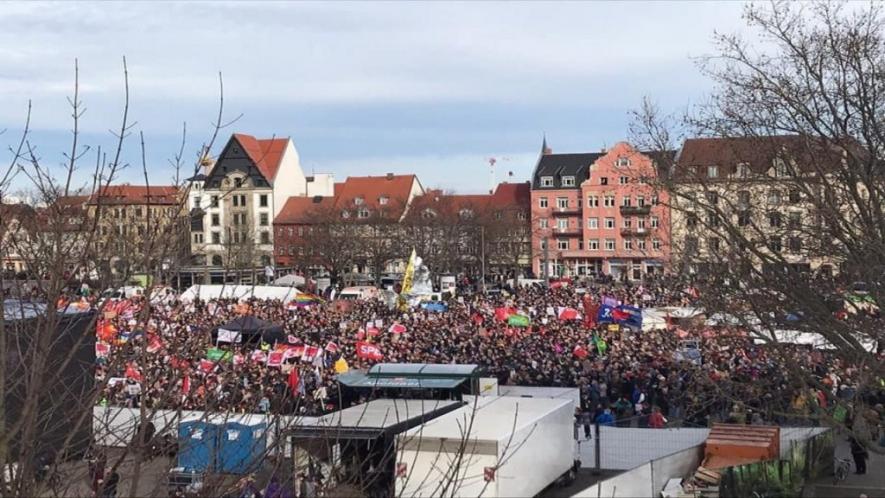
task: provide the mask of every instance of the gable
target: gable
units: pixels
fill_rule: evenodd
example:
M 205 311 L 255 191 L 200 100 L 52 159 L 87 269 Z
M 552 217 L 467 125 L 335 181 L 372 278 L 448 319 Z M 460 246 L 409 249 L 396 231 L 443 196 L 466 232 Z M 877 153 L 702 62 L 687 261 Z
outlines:
M 205 189 L 216 189 L 221 188 L 223 180 L 231 173 L 240 173 L 250 178 L 256 187 L 270 187 L 270 179 L 266 178 L 256 163 L 249 149 L 253 145 L 242 135 L 234 134 L 225 146 L 208 176 L 205 183 Z

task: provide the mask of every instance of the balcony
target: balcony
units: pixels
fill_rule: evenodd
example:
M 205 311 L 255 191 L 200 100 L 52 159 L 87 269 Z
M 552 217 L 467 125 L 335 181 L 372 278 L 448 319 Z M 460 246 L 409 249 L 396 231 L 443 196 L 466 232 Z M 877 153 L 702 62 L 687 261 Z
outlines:
M 622 228 L 620 232 L 621 236 L 626 237 L 646 237 L 650 235 L 650 230 L 647 228 Z
M 552 231 L 554 235 L 582 235 L 582 228 L 578 227 L 564 227 L 566 228 L 555 227 Z
M 581 208 L 576 206 L 570 206 L 566 207 L 555 207 L 551 210 L 553 215 L 572 215 L 581 213 Z
M 620 213 L 623 215 L 648 215 L 651 210 L 651 205 L 645 205 L 643 206 L 620 206 Z

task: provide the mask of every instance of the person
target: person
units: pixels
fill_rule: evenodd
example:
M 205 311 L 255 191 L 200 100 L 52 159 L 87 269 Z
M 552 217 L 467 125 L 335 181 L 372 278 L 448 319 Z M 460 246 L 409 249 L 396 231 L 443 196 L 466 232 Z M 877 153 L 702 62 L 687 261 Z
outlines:
M 866 474 L 866 460 L 868 456 L 866 449 L 856 436 L 851 435 L 849 439 L 851 449 L 851 453 L 855 464 L 856 474 L 861 475 Z
M 602 413 L 598 415 L 596 419 L 596 423 L 603 426 L 614 426 L 614 418 L 609 408 L 606 408 Z
M 117 487 L 119 483 L 120 477 L 119 473 L 115 469 L 107 479 L 104 484 L 102 492 L 102 498 L 116 498 L 117 494 Z
M 651 414 L 648 419 L 648 428 L 660 429 L 664 427 L 667 422 L 666 418 L 662 414 L 659 407 L 655 406 L 653 409 Z

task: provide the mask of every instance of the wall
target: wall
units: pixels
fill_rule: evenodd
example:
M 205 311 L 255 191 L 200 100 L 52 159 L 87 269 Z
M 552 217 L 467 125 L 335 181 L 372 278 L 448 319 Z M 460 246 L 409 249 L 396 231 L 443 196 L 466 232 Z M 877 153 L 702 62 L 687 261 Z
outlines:
M 281 157 L 278 170 L 274 179 L 267 179 L 273 182 L 273 188 L 272 203 L 273 211 L 271 215 L 271 219 L 275 218 L 285 204 L 289 197 L 294 196 L 303 196 L 307 193 L 306 180 L 300 162 L 299 155 L 292 141 L 288 139 L 285 151 Z
M 650 463 L 646 463 L 631 470 L 618 475 L 612 478 L 598 483 L 571 496 L 574 498 L 653 498 L 651 487 L 652 471 Z
M 697 445 L 655 460 L 651 461 L 651 490 L 653 496 L 659 496 L 669 480 L 673 478 L 680 478 L 685 477 L 693 473 L 699 466 L 703 457 L 703 445 Z
M 709 433 L 709 429 L 691 428 L 651 429 L 600 427 L 601 468 L 608 470 L 628 470 L 658 458 L 704 443 Z M 591 468 L 595 466 L 595 440 L 582 441 L 580 448 L 582 467 Z

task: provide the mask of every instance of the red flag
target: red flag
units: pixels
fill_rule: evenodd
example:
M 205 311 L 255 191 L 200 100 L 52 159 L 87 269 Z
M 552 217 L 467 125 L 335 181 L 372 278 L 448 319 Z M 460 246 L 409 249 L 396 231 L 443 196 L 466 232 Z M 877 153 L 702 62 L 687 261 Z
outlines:
M 182 394 L 188 394 L 190 391 L 190 383 L 191 385 L 190 377 L 187 375 L 183 377 L 182 381 L 181 390 Z
M 280 351 L 271 351 L 267 356 L 267 366 L 272 367 L 280 367 L 283 361 L 284 353 Z
M 155 353 L 163 349 L 164 346 L 163 343 L 157 335 L 151 335 L 153 336 L 149 339 L 149 343 L 146 349 L 147 353 Z
M 277 351 L 281 351 L 283 354 L 283 361 L 293 358 L 301 357 L 303 355 L 305 347 L 303 346 L 293 346 L 282 349 L 277 349 Z
M 375 327 L 371 327 L 366 330 L 366 334 L 370 337 L 374 337 L 379 335 L 380 331 L 376 328 Z
M 570 307 L 560 308 L 559 315 L 559 319 L 564 321 L 567 320 L 574 320 L 578 319 L 579 315 L 578 310 Z
M 320 348 L 315 346 L 306 346 L 302 355 L 302 360 L 306 362 L 310 362 L 314 360 L 320 353 Z
M 389 332 L 396 334 L 401 334 L 406 332 L 406 327 L 400 324 L 395 322 L 389 329 Z
M 233 355 L 233 364 L 236 365 L 241 365 L 245 363 L 245 358 L 242 354 L 238 353 L 237 353 Z
M 143 381 L 143 377 L 139 370 L 132 364 L 128 364 L 124 374 L 126 378 L 130 378 L 135 380 L 139 382 Z
M 215 368 L 215 364 L 213 361 L 206 359 L 201 359 L 200 362 L 200 368 L 203 372 L 207 373 L 211 373 Z
M 299 374 L 297 368 L 292 368 L 288 376 L 288 385 L 293 395 L 299 395 L 299 387 L 300 379 Z
M 99 342 L 95 342 L 95 349 L 96 357 L 101 358 L 105 358 L 109 356 L 110 350 L 110 345 L 105 343 Z
M 288 335 L 287 336 L 287 342 L 291 344 L 295 344 L 299 342 L 299 339 L 295 336 L 290 334 Z
M 380 360 L 384 357 L 381 351 L 376 345 L 366 342 L 357 342 L 356 347 L 356 355 L 360 358 L 374 360 Z
M 632 316 L 629 313 L 616 308 L 611 311 L 611 316 L 614 321 L 623 321 L 628 319 Z
M 335 342 L 329 341 L 325 347 L 325 350 L 331 353 L 335 353 L 335 352 L 339 351 L 339 347 Z
M 588 355 L 588 351 L 580 345 L 576 345 L 573 351 L 574 356 L 580 359 L 585 359 Z
M 267 355 L 264 351 L 260 350 L 256 350 L 251 354 L 251 358 L 253 362 L 258 363 L 263 363 L 267 361 Z
M 508 307 L 501 307 L 494 310 L 495 318 L 499 321 L 505 321 L 512 315 L 516 313 L 515 309 Z

